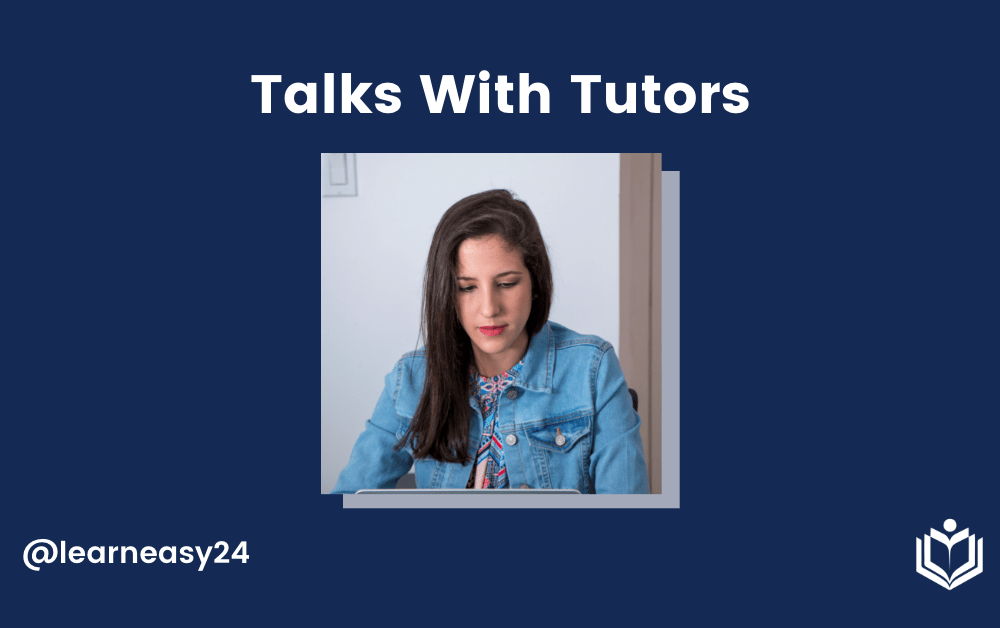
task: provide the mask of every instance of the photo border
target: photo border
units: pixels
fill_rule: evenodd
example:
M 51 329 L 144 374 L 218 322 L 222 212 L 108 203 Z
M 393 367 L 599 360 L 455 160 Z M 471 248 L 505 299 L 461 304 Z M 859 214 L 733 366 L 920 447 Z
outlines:
M 662 390 L 661 431 L 661 479 L 662 493 L 645 495 L 619 494 L 590 495 L 585 498 L 575 495 L 550 495 L 541 506 L 538 495 L 506 495 L 493 503 L 485 504 L 481 495 L 408 495 L 401 493 L 390 495 L 373 494 L 361 495 L 349 494 L 343 495 L 343 508 L 614 508 L 680 508 L 679 448 L 680 304 L 680 184 L 678 171 L 661 172 L 662 194 L 661 199 L 662 221 L 662 288 L 661 297 L 662 359 L 661 382 Z

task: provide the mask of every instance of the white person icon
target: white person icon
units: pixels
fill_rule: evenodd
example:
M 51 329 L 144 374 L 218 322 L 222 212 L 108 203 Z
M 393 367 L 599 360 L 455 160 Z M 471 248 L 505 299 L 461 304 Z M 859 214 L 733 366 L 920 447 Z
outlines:
M 918 573 L 950 590 L 983 572 L 983 538 L 978 539 L 978 545 L 975 535 L 970 535 L 968 528 L 949 536 L 932 528 L 929 535 L 925 535 L 922 544 L 921 539 L 917 538 L 916 549 L 916 569 Z M 948 570 L 951 571 L 951 561 L 952 549 L 962 541 L 967 541 L 968 551 L 968 560 L 949 575 L 931 560 L 931 543 L 932 539 L 941 543 L 948 549 Z M 943 522 L 943 529 L 950 534 L 956 530 L 957 524 L 955 520 L 949 518 Z

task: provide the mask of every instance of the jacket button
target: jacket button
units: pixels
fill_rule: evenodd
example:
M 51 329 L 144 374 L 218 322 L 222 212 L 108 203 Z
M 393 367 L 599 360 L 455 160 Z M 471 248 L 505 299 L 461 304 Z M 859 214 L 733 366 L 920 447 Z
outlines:
M 508 445 L 515 445 L 517 441 L 516 435 L 512 434 L 508 434 L 510 435 L 507 435 L 505 440 Z
M 526 484 L 521 484 L 519 487 L 519 489 L 529 489 L 530 487 Z
M 513 390 L 510 390 L 507 394 L 508 399 L 512 400 L 516 399 L 517 395 L 517 392 Z
M 562 434 L 561 429 L 557 427 L 556 430 L 557 435 L 555 439 L 556 445 L 562 447 L 566 442 L 566 437 Z

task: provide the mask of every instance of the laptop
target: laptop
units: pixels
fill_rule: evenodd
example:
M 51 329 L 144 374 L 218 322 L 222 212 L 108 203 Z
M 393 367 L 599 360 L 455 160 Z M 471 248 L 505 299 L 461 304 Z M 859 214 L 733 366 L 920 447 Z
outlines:
M 377 494 L 434 495 L 459 495 L 488 494 L 527 495 L 580 494 L 579 490 L 571 489 L 483 489 L 479 490 L 467 489 L 364 489 L 356 492 L 356 494 Z

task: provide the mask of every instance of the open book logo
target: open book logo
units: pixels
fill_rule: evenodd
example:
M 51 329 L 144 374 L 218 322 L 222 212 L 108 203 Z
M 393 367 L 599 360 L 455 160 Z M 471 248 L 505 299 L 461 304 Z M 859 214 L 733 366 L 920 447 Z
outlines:
M 969 534 L 968 528 L 949 537 L 943 533 L 931 528 L 930 535 L 925 535 L 922 542 L 920 538 L 916 538 L 916 569 L 918 573 L 946 588 L 951 590 L 983 572 L 983 539 L 976 540 L 976 536 Z M 932 561 L 931 556 L 932 541 L 941 542 L 948 551 L 948 573 Z M 955 560 L 961 560 L 963 555 L 963 540 L 967 546 L 967 561 L 952 571 L 953 548 L 955 551 Z M 948 519 L 942 524 L 946 532 L 953 533 L 957 526 L 953 519 Z

